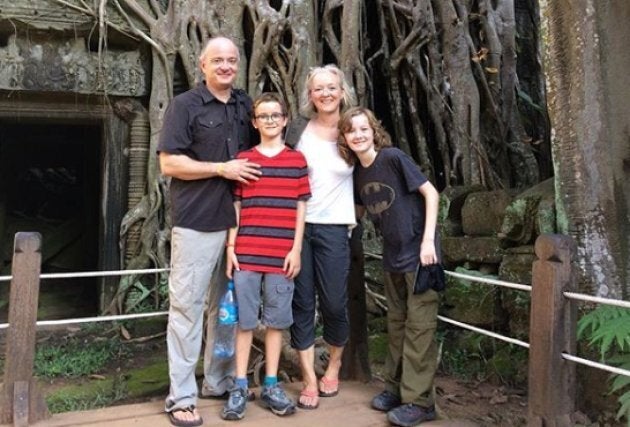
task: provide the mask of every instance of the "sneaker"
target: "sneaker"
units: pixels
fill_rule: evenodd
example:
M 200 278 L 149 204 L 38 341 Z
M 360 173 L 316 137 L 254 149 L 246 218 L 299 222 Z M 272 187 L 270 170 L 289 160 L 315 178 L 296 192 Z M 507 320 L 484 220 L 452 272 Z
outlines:
M 218 395 L 208 394 L 203 394 L 203 392 L 202 392 L 197 396 L 202 399 L 217 400 L 226 400 L 230 397 L 230 393 L 231 392 L 227 391 L 222 394 Z M 253 402 L 256 398 L 255 394 L 253 390 L 248 389 L 247 392 L 248 393 L 247 397 L 249 402 Z
M 371 404 L 372 408 L 380 411 L 387 412 L 401 405 L 401 401 L 400 397 L 386 390 L 377 395 L 373 398 Z
M 409 403 L 397 407 L 388 412 L 387 415 L 388 421 L 395 426 L 408 427 L 413 427 L 425 421 L 430 421 L 436 419 L 435 407 L 433 406 L 427 408 L 417 405 Z
M 246 389 L 239 388 L 235 388 L 230 391 L 228 399 L 225 404 L 221 413 L 221 417 L 225 420 L 239 420 L 243 418 L 245 413 L 246 406 L 248 399 L 248 393 Z
M 284 390 L 279 386 L 281 385 L 277 384 L 269 387 L 263 387 L 260 396 L 262 406 L 270 409 L 275 414 L 281 416 L 293 414 L 295 411 L 295 404 L 292 400 L 288 398 Z

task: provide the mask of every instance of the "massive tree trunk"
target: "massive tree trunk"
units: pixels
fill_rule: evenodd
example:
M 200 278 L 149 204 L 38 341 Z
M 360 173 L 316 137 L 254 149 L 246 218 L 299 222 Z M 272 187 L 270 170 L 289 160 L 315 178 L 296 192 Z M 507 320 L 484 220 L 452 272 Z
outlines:
M 168 180 L 160 175 L 155 152 L 165 110 L 173 95 L 200 81 L 198 55 L 208 38 L 227 34 L 238 43 L 242 59 L 237 84 L 254 96 L 265 90 L 282 93 L 292 117 L 296 117 L 304 79 L 311 66 L 332 62 L 339 64 L 352 83 L 360 103 L 372 108 L 390 131 L 396 145 L 413 157 L 439 189 L 456 185 L 482 184 L 489 189 L 527 187 L 551 176 L 551 151 L 538 34 L 538 0 L 97 0 L 90 2 L 47 0 L 92 20 L 99 37 L 98 52 L 108 49 L 108 30 L 150 49 L 152 81 L 150 98 L 135 113 L 148 117 L 151 128 L 147 162 L 145 195 L 126 215 L 121 226 L 121 247 L 127 243 L 130 231 L 139 236 L 137 244 L 125 251 L 127 268 L 167 267 L 170 231 Z M 549 75 L 555 131 L 555 161 L 560 227 L 578 240 L 583 288 L 601 294 L 628 298 L 630 270 L 630 148 L 628 144 L 630 57 L 624 44 L 630 34 L 625 24 L 630 16 L 630 8 L 624 1 L 546 0 L 549 32 Z M 124 279 L 108 311 L 114 312 L 161 308 L 167 305 L 166 274 L 154 282 L 142 277 Z
M 397 144 L 415 159 L 440 188 L 451 185 L 481 183 L 489 188 L 527 186 L 536 183 L 542 174 L 539 167 L 549 155 L 542 151 L 534 158 L 531 142 L 545 136 L 546 117 L 532 117 L 519 101 L 523 92 L 531 103 L 544 102 L 539 93 L 527 94 L 517 79 L 515 2 L 482 0 L 380 0 L 373 2 L 362 0 L 277 1 L 251 0 L 205 2 L 200 0 L 190 1 L 150 2 L 148 10 L 134 0 L 119 0 L 113 3 L 133 33 L 150 45 L 153 53 L 152 90 L 148 110 L 151 129 L 146 195 L 137 206 L 130 210 L 123 223 L 121 242 L 132 227 L 141 227 L 140 244 L 126 266 L 130 268 L 167 265 L 170 219 L 168 215 L 168 182 L 158 174 L 155 151 L 164 112 L 173 93 L 174 82 L 184 80 L 188 87 L 200 79 L 197 56 L 208 37 L 221 34 L 234 38 L 240 46 L 242 61 L 237 83 L 253 96 L 268 90 L 280 92 L 287 101 L 292 117 L 297 113 L 304 78 L 310 66 L 331 62 L 338 63 L 351 81 L 360 103 L 374 109 L 391 131 Z M 112 311 L 138 310 L 144 303 L 164 305 L 165 280 L 162 276 L 157 291 L 152 292 L 137 278 L 123 281 Z M 516 0 L 523 10 L 531 13 L 533 0 Z M 530 62 L 537 62 L 536 44 L 529 43 Z M 108 24 L 108 8 L 100 8 L 99 22 Z M 533 74 L 526 82 L 539 78 Z
M 549 36 L 548 67 L 550 108 L 554 131 L 553 149 L 556 174 L 557 206 L 561 206 L 560 229 L 572 235 L 578 244 L 581 289 L 600 295 L 627 299 L 630 294 L 630 149 L 629 139 L 630 119 L 630 54 L 625 46 L 630 35 L 630 31 L 625 23 L 630 19 L 630 5 L 624 1 L 600 2 L 589 0 L 548 1 L 547 9 Z

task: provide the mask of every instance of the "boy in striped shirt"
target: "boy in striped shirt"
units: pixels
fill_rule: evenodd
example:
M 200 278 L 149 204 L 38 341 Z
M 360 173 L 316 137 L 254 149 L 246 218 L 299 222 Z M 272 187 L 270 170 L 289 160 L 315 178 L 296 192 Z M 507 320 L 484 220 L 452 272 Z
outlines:
M 310 192 L 306 160 L 302 154 L 284 145 L 283 130 L 287 123 L 286 108 L 283 102 L 275 93 L 264 93 L 254 103 L 253 125 L 260 133 L 260 144 L 238 154 L 236 158 L 247 159 L 260 165 L 262 174 L 257 182 L 238 182 L 235 191 L 235 206 L 239 226 L 229 230 L 227 244 L 227 277 L 233 278 L 238 302 L 239 325 L 236 338 L 236 373 L 235 384 L 221 414 L 225 420 L 237 420 L 243 418 L 247 401 L 247 368 L 254 330 L 257 326 L 259 309 L 262 302 L 261 322 L 266 326 L 265 343 L 266 375 L 261 395 L 261 403 L 277 415 L 288 415 L 295 412 L 295 403 L 287 397 L 277 380 L 277 375 L 282 343 L 282 331 L 293 323 L 291 306 L 293 293 L 293 279 L 299 274 L 306 205 Z

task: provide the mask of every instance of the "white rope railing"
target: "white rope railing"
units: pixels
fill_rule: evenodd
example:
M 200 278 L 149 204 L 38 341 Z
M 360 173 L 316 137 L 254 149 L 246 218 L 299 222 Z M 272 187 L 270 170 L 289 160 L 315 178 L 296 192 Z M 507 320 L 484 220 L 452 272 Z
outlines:
M 485 284 L 489 284 L 509 288 L 531 292 L 531 286 L 518 283 L 509 282 L 500 280 L 476 276 L 460 273 L 445 270 L 445 274 L 454 277 L 473 281 Z
M 45 279 L 74 278 L 97 277 L 120 276 L 157 273 L 170 271 L 170 268 L 162 268 L 158 269 L 150 269 L 128 270 L 106 271 L 97 271 L 73 273 L 45 273 L 40 275 L 40 278 Z
M 49 279 L 72 278 L 102 277 L 115 276 L 121 276 L 143 274 L 148 274 L 166 272 L 170 271 L 170 268 L 158 268 L 156 269 L 148 269 L 126 270 L 91 271 L 85 272 L 57 273 L 44 273 L 40 274 L 40 279 Z M 0 281 L 7 280 L 11 280 L 13 276 L 0 276 Z
M 593 302 L 601 304 L 621 307 L 630 309 L 630 301 L 618 300 L 608 298 L 596 297 L 583 294 L 568 292 L 563 293 L 566 298 L 575 300 Z
M 490 284 L 524 291 L 531 292 L 531 286 L 518 283 L 510 282 L 494 279 L 471 275 L 455 272 L 449 270 L 445 270 L 445 274 L 454 277 L 477 282 L 485 284 Z M 376 259 L 382 259 L 382 256 L 374 253 L 364 252 L 364 255 Z
M 162 316 L 168 315 L 168 311 L 161 311 L 163 312 L 141 313 L 121 315 L 114 315 L 91 317 L 68 319 L 36 321 L 36 326 L 53 326 L 71 324 L 85 323 L 126 320 L 142 318 Z M 0 326 L 0 330 L 5 329 L 9 327 L 9 323 L 2 323 Z
M 168 315 L 167 311 L 162 312 L 142 313 L 69 319 L 36 321 L 37 326 L 50 326 L 70 324 L 127 320 Z M 160 268 L 158 269 L 120 270 L 112 271 L 98 271 L 67 273 L 44 273 L 39 276 L 42 279 L 77 278 L 119 276 L 168 272 L 170 268 Z M 531 292 L 532 286 L 483 277 L 471 275 L 445 270 L 445 274 L 453 277 L 475 282 Z M 526 348 L 530 347 L 529 343 L 499 334 L 439 315 L 438 320 L 484 335 Z M 568 299 L 598 303 L 626 308 L 630 308 L 630 302 L 626 301 L 604 298 L 569 292 L 564 292 L 564 296 Z M 562 353 L 563 358 L 570 361 L 621 375 L 630 376 L 630 371 L 581 358 L 566 353 Z M 12 276 L 0 276 L 0 282 L 12 280 Z M 0 325 L 0 330 L 8 328 L 8 322 Z M 369 256 L 377 257 L 373 253 Z
M 526 348 L 530 347 L 529 343 L 505 336 L 480 328 L 460 322 L 438 315 L 437 318 L 444 322 L 449 323 L 468 330 Z M 580 364 L 606 371 L 611 373 L 630 377 L 630 371 L 625 369 L 619 368 L 596 362 L 565 353 L 560 354 L 565 359 Z M 630 302 L 621 300 L 616 300 L 607 298 L 595 297 L 578 293 L 564 292 L 563 294 L 566 298 L 574 300 L 585 301 L 625 308 L 630 308 Z M 447 271 L 444 272 L 451 276 L 473 281 L 507 287 L 531 292 L 531 286 L 507 282 Z
M 513 338 L 509 337 L 499 334 L 480 328 L 460 322 L 454 320 L 440 315 L 437 315 L 438 319 L 447 323 L 449 323 L 460 327 L 466 329 L 488 336 L 507 342 L 511 344 L 515 344 L 525 348 L 529 348 L 529 343 Z
M 560 354 L 564 359 L 580 364 L 596 368 L 610 372 L 614 374 L 624 375 L 625 376 L 630 377 L 630 370 L 614 367 L 582 358 L 565 353 Z

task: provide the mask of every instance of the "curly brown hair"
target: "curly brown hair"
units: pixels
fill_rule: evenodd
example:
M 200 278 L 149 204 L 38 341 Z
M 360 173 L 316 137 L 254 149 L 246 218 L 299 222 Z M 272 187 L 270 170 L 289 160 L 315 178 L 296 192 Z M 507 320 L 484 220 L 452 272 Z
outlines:
M 356 154 L 349 148 L 345 139 L 344 134 L 352 129 L 352 119 L 357 116 L 365 115 L 374 134 L 374 147 L 377 152 L 382 148 L 392 146 L 391 137 L 370 109 L 363 107 L 352 107 L 342 114 L 338 123 L 339 136 L 337 143 L 338 149 L 341 157 L 351 166 L 355 164 L 357 160 Z

